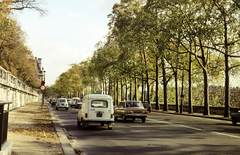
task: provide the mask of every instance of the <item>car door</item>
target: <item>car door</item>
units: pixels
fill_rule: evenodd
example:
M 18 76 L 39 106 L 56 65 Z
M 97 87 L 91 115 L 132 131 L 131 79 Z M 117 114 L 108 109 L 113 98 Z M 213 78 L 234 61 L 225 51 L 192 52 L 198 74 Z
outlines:
M 109 115 L 111 106 L 110 103 L 111 101 L 109 100 L 99 99 L 95 99 L 91 101 L 89 105 L 89 120 L 97 120 L 101 121 L 102 120 L 106 120 L 110 118 Z

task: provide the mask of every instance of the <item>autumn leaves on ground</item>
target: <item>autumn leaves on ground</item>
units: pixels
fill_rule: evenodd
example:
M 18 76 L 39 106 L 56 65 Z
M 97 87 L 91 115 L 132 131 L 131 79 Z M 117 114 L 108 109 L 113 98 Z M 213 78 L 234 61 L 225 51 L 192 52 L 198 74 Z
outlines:
M 46 105 L 41 108 L 41 103 L 31 103 L 24 106 L 14 110 L 9 113 L 9 118 L 8 137 L 8 141 L 13 141 L 13 145 L 12 154 L 26 153 L 37 154 L 63 154 L 61 145 L 59 141 L 59 138 L 55 131 L 51 118 L 49 111 Z

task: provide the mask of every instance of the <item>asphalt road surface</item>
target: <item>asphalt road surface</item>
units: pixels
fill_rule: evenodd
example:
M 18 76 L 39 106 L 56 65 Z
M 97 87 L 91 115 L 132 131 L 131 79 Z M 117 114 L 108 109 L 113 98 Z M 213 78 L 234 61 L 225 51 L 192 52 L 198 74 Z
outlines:
M 54 111 L 54 113 L 61 122 L 60 124 L 67 132 L 71 138 L 72 146 L 73 148 L 82 150 L 85 154 L 90 155 L 112 154 L 117 155 L 138 154 L 164 154 L 162 155 L 171 154 L 189 154 L 193 155 L 198 154 L 216 155 L 236 154 L 240 155 L 240 124 L 235 126 L 231 124 L 231 121 L 213 119 L 189 116 L 170 114 L 155 112 L 150 113 L 145 123 L 137 119 L 133 122 L 130 118 L 124 123 L 121 118 L 116 119 L 112 130 L 108 130 L 107 125 L 102 126 L 98 124 L 93 125 L 85 129 L 77 126 L 77 110 L 71 108 L 67 111 L 63 110 Z

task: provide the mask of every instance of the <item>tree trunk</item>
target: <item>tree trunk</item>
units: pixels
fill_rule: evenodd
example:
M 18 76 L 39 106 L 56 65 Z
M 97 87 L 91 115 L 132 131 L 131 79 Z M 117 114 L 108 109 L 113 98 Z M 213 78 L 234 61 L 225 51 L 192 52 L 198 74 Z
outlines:
M 159 110 L 160 109 L 158 96 L 159 86 L 159 72 L 158 61 L 158 57 L 156 57 L 156 72 L 155 70 L 156 74 L 156 88 L 155 97 L 156 103 L 155 110 Z
M 177 79 L 178 81 L 177 76 L 178 78 L 177 69 L 174 75 L 175 77 L 175 93 L 176 107 L 176 112 L 179 112 L 179 108 L 178 97 L 178 84 Z
M 165 64 L 163 56 L 162 55 L 162 59 L 161 62 L 162 60 L 161 64 L 162 62 L 162 67 L 163 81 L 163 86 L 164 100 L 164 106 L 163 111 L 168 111 L 167 95 L 167 84 L 166 77 Z
M 116 88 L 117 94 L 116 101 L 116 105 L 118 105 L 119 99 L 119 92 L 118 79 L 117 80 L 117 84 Z
M 192 62 L 191 55 L 189 52 L 189 88 L 188 97 L 189 107 L 189 111 L 188 111 L 190 114 L 193 113 L 192 100 L 192 76 L 191 78 L 192 70 Z
M 142 94 L 141 98 L 141 102 L 144 102 L 144 75 L 142 75 L 142 91 L 141 96 Z
M 137 78 L 135 76 L 135 93 L 134 97 L 136 101 L 138 100 L 137 95 L 137 88 L 138 90 L 137 85 Z
M 225 46 L 225 108 L 224 117 L 230 117 L 230 93 L 229 78 L 229 61 L 228 56 L 229 52 L 228 47 L 228 38 L 227 34 L 228 34 L 227 30 L 227 26 L 226 15 L 224 17 L 224 27 L 225 31 L 224 29 Z
M 209 95 L 208 80 L 208 74 L 206 70 L 204 69 L 203 68 L 204 80 L 204 115 L 209 115 Z
M 132 100 L 132 78 L 130 78 L 130 87 L 129 100 Z
M 114 95 L 114 107 L 116 104 L 116 83 L 114 79 L 114 93 L 113 91 Z
M 127 101 L 128 100 L 127 87 L 127 80 L 125 78 L 125 98 L 123 98 Z

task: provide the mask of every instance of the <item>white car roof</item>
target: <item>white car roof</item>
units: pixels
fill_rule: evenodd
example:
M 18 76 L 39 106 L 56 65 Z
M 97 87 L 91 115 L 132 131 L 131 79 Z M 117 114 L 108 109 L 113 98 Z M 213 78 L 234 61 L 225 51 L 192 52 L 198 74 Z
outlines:
M 104 100 L 108 99 L 112 99 L 113 98 L 109 95 L 99 94 L 91 94 L 84 96 L 89 99 L 106 99 Z

